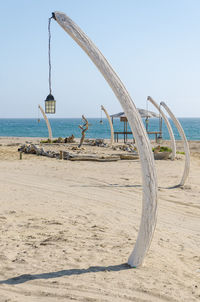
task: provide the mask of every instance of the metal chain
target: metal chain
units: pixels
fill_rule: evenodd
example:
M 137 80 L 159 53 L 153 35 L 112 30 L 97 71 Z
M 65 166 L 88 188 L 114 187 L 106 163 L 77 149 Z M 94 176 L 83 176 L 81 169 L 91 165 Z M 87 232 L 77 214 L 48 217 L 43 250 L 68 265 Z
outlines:
M 52 91 L 51 84 L 51 34 L 50 27 L 52 16 L 50 19 L 49 17 L 48 28 L 49 39 L 48 42 L 48 51 L 49 67 L 49 89 L 50 95 Z
M 148 98 L 146 101 L 146 106 L 147 116 L 148 114 Z

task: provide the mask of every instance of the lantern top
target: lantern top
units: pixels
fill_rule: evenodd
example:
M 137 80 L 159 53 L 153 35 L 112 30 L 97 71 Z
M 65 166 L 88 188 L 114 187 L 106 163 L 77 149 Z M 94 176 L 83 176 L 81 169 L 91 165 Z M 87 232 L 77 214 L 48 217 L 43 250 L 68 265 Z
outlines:
M 46 98 L 45 102 L 46 101 L 50 101 L 54 100 L 54 96 L 51 94 L 49 94 Z

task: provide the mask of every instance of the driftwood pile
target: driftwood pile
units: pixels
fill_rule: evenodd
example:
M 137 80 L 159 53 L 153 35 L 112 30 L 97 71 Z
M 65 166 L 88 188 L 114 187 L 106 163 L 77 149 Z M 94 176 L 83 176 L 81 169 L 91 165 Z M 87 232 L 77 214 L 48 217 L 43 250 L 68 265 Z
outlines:
M 46 151 L 41 147 L 37 146 L 34 144 L 30 144 L 28 145 L 24 144 L 17 150 L 21 153 L 31 154 L 35 154 L 39 156 L 45 156 L 53 158 L 57 158 L 66 160 L 77 161 L 89 161 L 108 162 L 122 160 L 134 160 L 139 158 L 138 154 L 112 154 L 106 155 L 86 154 L 76 154 L 65 151 L 56 152 L 52 151 Z
M 133 152 L 135 153 L 137 149 L 136 148 L 134 144 L 130 143 L 126 144 L 120 145 L 116 145 L 112 146 L 112 149 L 115 150 L 120 150 L 129 152 Z M 108 148 L 109 146 L 110 145 L 103 140 L 105 139 L 86 139 L 85 142 L 86 143 L 89 145 L 94 146 L 103 147 Z
M 57 139 L 51 140 L 49 139 L 40 141 L 40 143 L 42 143 L 43 145 L 43 143 L 47 144 L 58 143 L 58 144 L 63 143 L 75 143 L 75 138 L 73 134 L 71 136 L 63 138 L 61 137 L 55 138 Z
M 114 146 L 112 146 L 113 151 L 114 150 L 121 150 L 129 152 L 137 153 L 137 150 L 135 146 L 133 145 L 135 144 L 133 144 L 129 143 L 131 144 L 126 144 Z
M 72 134 L 71 136 L 67 137 L 64 138 L 64 139 L 60 137 L 56 140 L 55 140 L 52 142 L 59 143 L 74 143 L 75 141 L 74 135 Z
M 45 151 L 42 147 L 40 148 L 38 147 L 34 144 L 27 145 L 25 144 L 21 146 L 18 150 L 20 152 L 26 153 L 29 154 L 34 154 L 42 156 L 45 156 L 53 158 L 58 158 L 60 157 L 60 153 L 59 153 L 52 151 Z
M 128 160 L 134 160 L 139 159 L 139 155 L 138 155 L 137 151 L 133 150 L 128 147 L 128 151 L 125 146 L 121 145 L 118 149 L 125 151 L 127 151 L 130 153 L 126 153 L 112 154 L 107 155 L 85 154 L 77 154 L 64 151 L 57 152 L 48 150 L 49 151 L 45 151 L 42 147 L 37 146 L 34 144 L 23 144 L 18 150 L 19 152 L 29 154 L 35 154 L 40 156 L 44 156 L 48 157 L 74 161 L 99 161 L 103 162 L 107 161 Z M 157 152 L 157 149 L 155 153 L 154 151 L 154 159 L 157 160 L 168 159 L 171 153 L 172 152 Z M 84 148 L 73 147 L 72 150 L 75 151 L 81 152 L 82 151 L 86 149 Z
M 103 139 L 89 139 L 85 140 L 86 143 L 92 146 L 104 147 L 108 147 L 109 145 L 103 141 L 105 140 Z

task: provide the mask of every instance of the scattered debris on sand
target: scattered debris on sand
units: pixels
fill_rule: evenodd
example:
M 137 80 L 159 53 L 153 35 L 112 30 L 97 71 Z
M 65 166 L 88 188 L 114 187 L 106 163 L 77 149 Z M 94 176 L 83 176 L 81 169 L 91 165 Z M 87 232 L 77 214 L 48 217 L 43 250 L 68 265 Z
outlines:
M 46 156 L 48 157 L 61 159 L 75 161 L 99 161 L 99 162 L 123 160 L 134 160 L 139 159 L 139 156 L 137 152 L 132 152 L 132 154 L 128 153 L 119 153 L 115 154 L 111 153 L 105 154 L 97 153 L 99 154 L 91 153 L 87 153 L 88 151 L 83 147 L 79 148 L 78 146 L 74 146 L 69 150 L 58 150 L 51 150 L 45 151 L 43 147 L 42 146 L 38 146 L 35 144 L 23 144 L 18 150 L 19 152 L 29 154 L 35 154 L 39 156 Z M 126 148 L 123 150 L 126 151 Z

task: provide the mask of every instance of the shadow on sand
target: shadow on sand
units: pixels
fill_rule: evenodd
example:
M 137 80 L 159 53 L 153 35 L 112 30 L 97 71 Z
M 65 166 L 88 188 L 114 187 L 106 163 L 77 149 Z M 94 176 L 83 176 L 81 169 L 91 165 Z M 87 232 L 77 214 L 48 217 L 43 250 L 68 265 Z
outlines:
M 90 188 L 95 187 L 104 188 L 111 187 L 115 187 L 124 188 L 128 187 L 133 188 L 142 187 L 142 185 L 125 185 L 113 184 L 110 184 L 106 185 L 72 185 L 68 187 L 92 187 Z
M 57 278 L 65 276 L 79 275 L 89 273 L 104 272 L 108 271 L 109 272 L 116 272 L 124 270 L 128 270 L 132 268 L 126 263 L 118 265 L 110 266 L 104 267 L 106 266 L 96 266 L 90 267 L 86 269 L 75 269 L 63 270 L 55 272 L 36 274 L 30 275 L 32 274 L 25 274 L 5 280 L 0 281 L 0 284 L 5 284 L 14 285 L 24 283 L 28 281 L 39 279 L 46 279 Z

